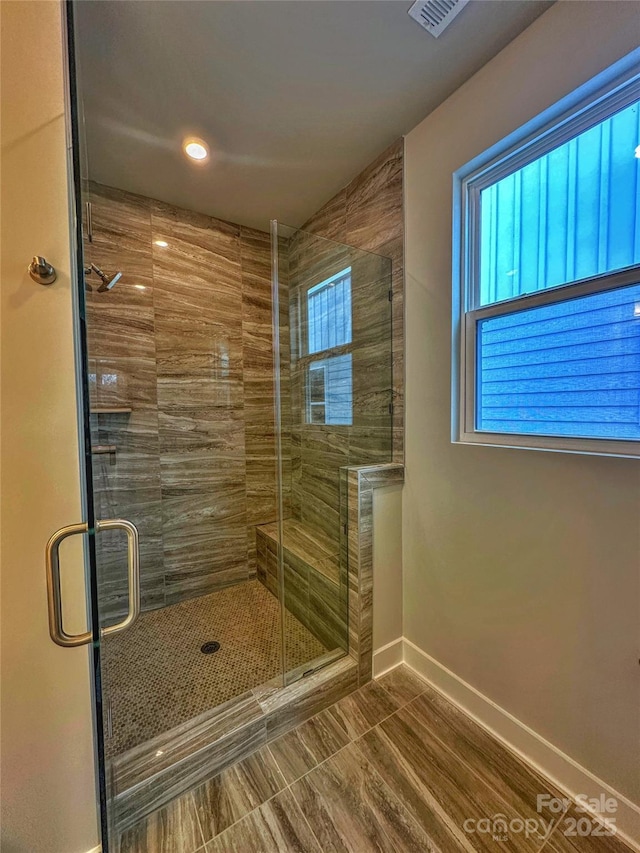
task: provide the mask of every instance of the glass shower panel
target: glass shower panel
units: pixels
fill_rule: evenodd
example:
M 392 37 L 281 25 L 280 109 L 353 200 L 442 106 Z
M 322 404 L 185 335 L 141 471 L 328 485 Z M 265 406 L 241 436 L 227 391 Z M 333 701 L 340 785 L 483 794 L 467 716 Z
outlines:
M 92 182 L 92 240 L 86 244 L 87 255 L 105 275 L 123 274 L 112 289 L 104 290 L 95 272 L 86 277 L 86 306 L 93 457 L 93 495 L 98 518 L 129 518 L 140 532 L 141 615 L 134 626 L 104 643 L 103 663 L 107 675 L 112 724 L 107 753 L 118 757 L 267 681 L 282 683 L 281 610 L 278 600 L 255 577 L 256 526 L 277 524 L 269 256 L 269 237 L 255 232 L 251 244 L 229 239 L 230 226 L 209 218 Z M 126 547 L 122 534 L 109 532 L 96 539 L 100 615 L 104 626 L 121 619 L 127 608 Z M 239 251 L 246 252 L 252 264 L 252 277 L 240 278 Z
M 346 513 L 345 472 L 348 467 L 391 462 L 392 450 L 391 259 L 273 222 L 272 246 L 275 250 L 279 300 L 279 365 L 282 522 L 279 529 L 277 554 L 280 567 L 280 592 L 283 609 L 285 677 L 287 684 L 349 652 L 347 551 L 344 545 L 347 530 Z

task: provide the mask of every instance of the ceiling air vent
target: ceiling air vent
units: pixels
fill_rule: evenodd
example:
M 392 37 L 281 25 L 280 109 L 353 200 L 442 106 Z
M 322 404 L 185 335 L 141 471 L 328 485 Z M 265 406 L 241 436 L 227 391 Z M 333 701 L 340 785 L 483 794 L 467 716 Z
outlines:
M 437 38 L 449 25 L 467 4 L 470 0 L 425 0 L 416 0 L 408 11 L 409 16 L 416 21 L 433 36 Z

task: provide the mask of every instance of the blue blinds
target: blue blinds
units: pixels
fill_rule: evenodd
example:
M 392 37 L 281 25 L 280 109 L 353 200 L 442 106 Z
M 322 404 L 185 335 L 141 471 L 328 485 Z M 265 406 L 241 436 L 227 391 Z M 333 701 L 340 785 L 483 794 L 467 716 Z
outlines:
M 308 376 L 309 390 L 308 423 L 334 425 L 352 425 L 353 416 L 352 367 L 352 354 L 345 354 L 315 361 L 309 367 Z
M 640 439 L 640 284 L 480 320 L 477 331 L 477 363 L 476 429 L 493 432 L 598 438 Z
M 350 343 L 352 339 L 351 304 L 351 269 L 349 268 L 327 281 L 310 288 L 307 294 L 308 352 L 312 354 Z
M 312 355 L 319 353 L 327 354 L 330 350 L 352 344 L 351 268 L 347 268 L 329 279 L 307 290 L 308 353 Z M 352 368 L 352 357 L 349 352 L 312 361 L 309 365 L 307 375 L 307 422 L 314 424 L 351 425 L 353 417 Z
M 640 102 L 636 102 L 585 132 L 480 192 L 480 307 L 485 305 L 640 263 L 640 160 L 633 154 L 640 141 Z

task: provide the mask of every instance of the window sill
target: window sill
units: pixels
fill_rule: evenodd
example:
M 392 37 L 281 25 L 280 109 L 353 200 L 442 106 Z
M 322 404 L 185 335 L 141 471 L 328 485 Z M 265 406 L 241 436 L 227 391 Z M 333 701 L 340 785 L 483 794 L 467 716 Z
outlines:
M 475 432 L 473 433 L 463 433 L 457 438 L 452 439 L 452 444 L 508 448 L 512 449 L 546 451 L 594 456 L 602 456 L 640 459 L 640 442 L 624 440 L 570 438 L 513 434 L 504 434 Z

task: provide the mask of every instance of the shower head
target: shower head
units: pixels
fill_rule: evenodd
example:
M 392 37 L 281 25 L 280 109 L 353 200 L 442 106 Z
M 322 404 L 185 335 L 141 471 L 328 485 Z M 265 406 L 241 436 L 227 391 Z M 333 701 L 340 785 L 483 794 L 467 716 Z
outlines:
M 102 282 L 98 288 L 99 293 L 110 291 L 122 276 L 122 272 L 118 271 L 111 276 L 105 273 L 92 262 L 89 267 L 84 271 L 89 274 L 93 271 L 96 273 Z
M 111 276 L 104 274 L 100 276 L 102 280 L 101 284 L 98 288 L 98 292 L 104 292 L 112 289 L 114 286 L 122 276 L 122 272 L 118 271 Z

